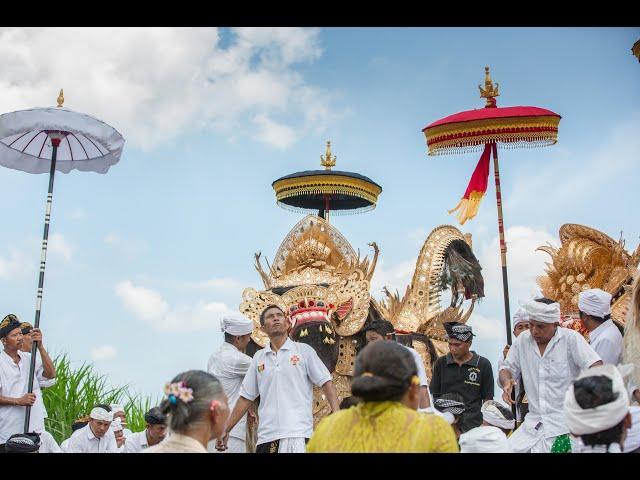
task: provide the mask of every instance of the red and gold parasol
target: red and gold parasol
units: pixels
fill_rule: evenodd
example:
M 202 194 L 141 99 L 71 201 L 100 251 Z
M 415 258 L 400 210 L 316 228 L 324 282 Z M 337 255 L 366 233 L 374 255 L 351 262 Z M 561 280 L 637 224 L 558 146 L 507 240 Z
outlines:
M 497 149 L 498 144 L 503 148 L 527 148 L 554 145 L 557 141 L 558 127 L 561 116 L 549 110 L 531 106 L 497 107 L 496 98 L 499 94 L 499 85 L 492 82 L 488 67 L 485 67 L 485 87 L 479 86 L 481 98 L 487 98 L 485 108 L 460 112 L 432 123 L 423 129 L 427 142 L 429 155 L 435 155 L 483 150 L 483 152 L 464 194 L 458 205 L 450 213 L 457 212 L 457 217 L 462 225 L 477 214 L 480 202 L 487 190 L 491 154 L 493 154 L 501 256 L 507 337 L 507 341 L 511 345 L 511 335 L 508 288 L 506 252 Z

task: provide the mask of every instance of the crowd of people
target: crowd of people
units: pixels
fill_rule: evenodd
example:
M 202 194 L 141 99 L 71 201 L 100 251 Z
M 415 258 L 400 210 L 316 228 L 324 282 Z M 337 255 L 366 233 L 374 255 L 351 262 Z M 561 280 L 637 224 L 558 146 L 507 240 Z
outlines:
M 523 301 L 513 318 L 514 340 L 498 361 L 498 379 L 494 379 L 492 363 L 471 349 L 474 336 L 472 326 L 455 322 L 444 323 L 450 352 L 434 361 L 430 380 L 419 353 L 411 345 L 410 335 L 395 331 L 392 323 L 379 318 L 368 323 L 364 330 L 366 345 L 357 353 L 351 383 L 351 396 L 340 401 L 331 374 L 312 346 L 291 340 L 288 315 L 279 306 L 271 305 L 260 314 L 260 326 L 270 341 L 251 356 L 246 353 L 254 323 L 239 314 L 223 318 L 224 343 L 212 354 L 206 370 L 183 371 L 166 384 L 162 403 L 145 414 L 146 428 L 141 433 L 128 431 L 126 412 L 121 405 L 99 404 L 72 426 L 73 434 L 59 446 L 45 429 L 42 390 L 55 382 L 55 368 L 43 344 L 42 332 L 8 314 L 0 325 L 0 335 L 4 349 L 0 357 L 0 450 L 8 452 L 122 453 L 299 453 L 306 452 L 519 453 L 640 452 L 640 391 L 633 380 L 633 364 L 623 365 L 623 333 L 611 319 L 611 295 L 596 288 L 579 293 L 578 306 L 580 317 L 589 334 L 589 342 L 577 331 L 560 326 L 560 305 L 547 297 Z M 332 412 L 314 425 L 313 412 L 313 386 L 319 387 Z M 33 341 L 38 342 L 33 393 L 26 393 Z M 635 279 L 630 316 L 640 316 L 640 279 Z M 22 433 L 26 406 L 31 407 L 31 433 Z M 256 447 L 247 444 L 249 426 L 257 428 Z M 502 402 L 495 400 L 495 384 L 502 390 Z

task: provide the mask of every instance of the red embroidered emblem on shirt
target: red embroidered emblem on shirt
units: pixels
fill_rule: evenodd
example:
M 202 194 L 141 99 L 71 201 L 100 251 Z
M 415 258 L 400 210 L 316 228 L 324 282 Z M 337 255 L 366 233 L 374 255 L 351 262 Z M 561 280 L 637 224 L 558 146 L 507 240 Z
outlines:
M 291 364 L 295 366 L 299 362 L 300 358 L 298 355 L 292 355 L 290 358 Z

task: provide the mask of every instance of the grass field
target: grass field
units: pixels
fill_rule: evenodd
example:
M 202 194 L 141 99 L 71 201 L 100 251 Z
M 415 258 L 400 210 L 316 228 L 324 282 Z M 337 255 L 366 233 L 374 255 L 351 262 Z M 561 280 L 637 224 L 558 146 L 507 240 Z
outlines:
M 134 432 L 141 431 L 145 429 L 144 415 L 151 407 L 155 405 L 149 397 L 145 397 L 131 393 L 128 386 L 112 387 L 108 384 L 106 377 L 95 371 L 93 365 L 84 363 L 79 367 L 74 369 L 66 354 L 57 356 L 54 360 L 56 368 L 56 382 L 52 387 L 43 389 L 43 399 L 48 415 L 45 421 L 45 427 L 54 437 L 59 444 L 71 435 L 71 425 L 77 418 L 89 414 L 90 410 L 98 403 L 104 403 L 108 404 L 117 403 L 124 406 L 127 417 L 127 427 Z

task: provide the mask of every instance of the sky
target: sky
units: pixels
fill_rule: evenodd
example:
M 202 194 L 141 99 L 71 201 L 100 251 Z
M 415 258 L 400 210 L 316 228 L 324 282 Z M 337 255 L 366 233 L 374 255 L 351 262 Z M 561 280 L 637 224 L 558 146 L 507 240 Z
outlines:
M 447 211 L 459 203 L 480 153 L 429 157 L 421 128 L 444 116 L 485 105 L 478 91 L 487 64 L 500 88 L 499 106 L 530 105 L 551 109 L 561 115 L 558 144 L 544 148 L 500 151 L 501 180 L 508 253 L 511 310 L 536 291 L 535 277 L 543 274 L 547 255 L 534 249 L 549 242 L 559 246 L 558 230 L 563 223 L 580 223 L 600 230 L 617 239 L 622 233 L 629 251 L 639 245 L 640 225 L 637 220 L 640 144 L 640 65 L 630 49 L 640 35 L 639 28 L 492 28 L 0 28 L 0 113 L 40 106 L 54 106 L 60 87 L 65 89 L 65 107 L 95 116 L 115 127 L 127 139 L 121 159 L 106 175 L 78 171 L 56 175 L 41 324 L 48 351 L 68 354 L 76 366 L 88 361 L 114 385 L 128 384 L 132 391 L 157 398 L 165 382 L 184 369 L 206 369 L 207 359 L 222 341 L 218 318 L 238 308 L 244 287 L 263 288 L 252 261 L 257 250 L 270 260 L 287 233 L 303 216 L 278 208 L 270 183 L 277 178 L 296 171 L 318 168 L 326 140 L 331 140 L 339 169 L 365 174 L 383 187 L 376 210 L 364 214 L 335 217 L 331 220 L 357 250 L 369 252 L 368 242 L 377 241 L 381 252 L 371 291 L 380 298 L 383 285 L 403 291 L 410 281 L 420 249 L 432 228 L 450 223 L 473 235 L 473 249 L 483 268 L 486 295 L 469 321 L 477 335 L 472 348 L 495 364 L 506 341 L 494 187 L 491 181 L 477 217 L 461 227 Z M 33 322 L 47 177 L 1 168 L 0 181 L 0 310 Z M 50 56 L 51 44 L 64 54 Z

